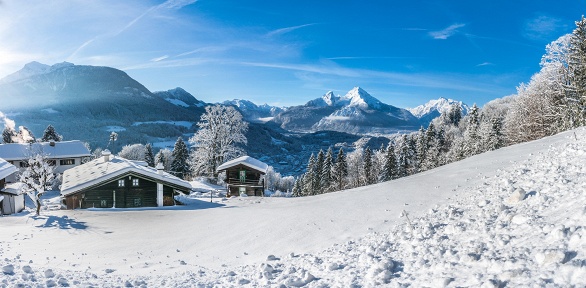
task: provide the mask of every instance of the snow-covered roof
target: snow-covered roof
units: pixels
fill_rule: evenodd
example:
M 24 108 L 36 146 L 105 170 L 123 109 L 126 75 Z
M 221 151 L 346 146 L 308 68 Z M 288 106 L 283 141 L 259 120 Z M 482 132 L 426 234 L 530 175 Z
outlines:
M 18 169 L 13 165 L 4 160 L 5 159 L 0 158 L 0 179 L 3 179 L 18 171 Z
M 21 195 L 23 190 L 22 187 L 24 184 L 25 183 L 17 182 L 16 183 L 12 183 L 5 185 L 7 186 L 0 191 L 2 193 L 3 193 L 15 195 Z
M 266 163 L 262 162 L 261 161 L 249 156 L 243 156 L 238 158 L 237 158 L 224 163 L 220 165 L 217 169 L 217 171 L 221 171 L 241 164 L 250 168 L 266 173 L 268 166 Z
M 9 161 L 26 159 L 34 153 L 41 153 L 51 159 L 58 158 L 81 157 L 90 156 L 90 152 L 84 144 L 84 143 L 78 140 L 71 140 L 73 141 L 50 142 L 39 142 L 30 144 L 28 143 L 18 143 L 0 144 L 0 157 Z M 51 143 L 55 143 L 52 147 Z
M 64 196 L 70 195 L 82 190 L 104 183 L 123 175 L 130 173 L 137 174 L 163 182 L 190 189 L 191 185 L 187 182 L 177 177 L 165 172 L 159 174 L 157 169 L 147 166 L 145 161 L 134 161 L 114 156 L 110 156 L 110 161 L 105 161 L 103 156 L 89 162 L 67 170 L 63 173 L 63 180 L 60 193 Z

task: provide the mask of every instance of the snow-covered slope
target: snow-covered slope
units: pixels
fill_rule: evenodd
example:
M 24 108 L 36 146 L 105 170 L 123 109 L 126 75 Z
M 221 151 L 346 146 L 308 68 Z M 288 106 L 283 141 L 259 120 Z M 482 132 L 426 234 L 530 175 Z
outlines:
M 414 116 L 420 119 L 422 125 L 426 126 L 434 119 L 439 116 L 443 113 L 449 111 L 449 110 L 453 104 L 458 104 L 461 108 L 462 114 L 465 115 L 468 113 L 469 108 L 466 104 L 461 101 L 458 101 L 441 97 L 435 100 L 431 100 L 423 105 L 418 106 L 414 108 L 408 108 L 407 110 L 411 112 Z
M 305 198 L 238 198 L 163 209 L 46 211 L 39 217 L 22 215 L 0 218 L 0 266 L 3 270 L 0 282 L 15 286 L 61 283 L 76 286 L 155 286 L 174 287 L 213 286 L 278 286 L 339 287 L 387 285 L 396 286 L 449 286 L 486 287 L 521 286 L 583 287 L 586 283 L 586 141 L 586 131 L 582 128 L 537 141 L 521 144 L 490 152 L 402 179 L 340 192 Z

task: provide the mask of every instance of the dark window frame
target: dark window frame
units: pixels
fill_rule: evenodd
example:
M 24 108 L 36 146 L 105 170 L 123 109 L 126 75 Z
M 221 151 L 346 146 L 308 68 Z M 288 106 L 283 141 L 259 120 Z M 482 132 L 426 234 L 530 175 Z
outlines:
M 75 165 L 75 159 L 71 158 L 67 158 L 69 159 L 61 159 L 60 161 L 60 165 L 66 166 L 71 165 Z

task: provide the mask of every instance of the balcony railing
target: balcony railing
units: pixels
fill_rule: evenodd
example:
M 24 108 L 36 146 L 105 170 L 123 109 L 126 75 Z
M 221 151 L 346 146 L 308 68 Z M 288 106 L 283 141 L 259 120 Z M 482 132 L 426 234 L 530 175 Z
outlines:
M 235 178 L 228 178 L 226 182 L 231 185 L 238 185 L 257 186 L 262 186 L 262 184 L 259 180 L 247 179 L 244 181 L 239 180 L 241 179 Z

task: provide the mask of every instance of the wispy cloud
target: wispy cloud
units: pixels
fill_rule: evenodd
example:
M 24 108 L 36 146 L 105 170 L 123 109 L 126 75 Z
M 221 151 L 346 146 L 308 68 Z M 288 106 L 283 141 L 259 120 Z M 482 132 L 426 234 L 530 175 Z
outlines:
M 423 57 L 414 57 L 394 56 L 341 56 L 337 57 L 329 57 L 325 59 L 332 60 L 358 60 L 377 59 L 419 59 Z
M 310 24 L 306 24 L 295 26 L 277 29 L 269 32 L 265 35 L 268 37 L 272 37 L 288 33 L 296 30 L 302 28 L 314 25 L 316 25 L 316 23 L 308 23 Z
M 457 29 L 461 28 L 465 26 L 465 24 L 461 24 L 457 23 L 453 24 L 442 30 L 429 32 L 429 34 L 432 38 L 437 39 L 445 40 L 457 33 L 458 31 Z
M 170 57 L 168 55 L 164 55 L 164 56 L 154 58 L 149 61 L 154 62 L 158 62 L 166 59 Z
M 496 65 L 490 62 L 484 62 L 476 65 L 477 67 L 488 66 L 492 66 Z
M 555 34 L 561 28 L 565 27 L 561 20 L 556 18 L 544 15 L 540 15 L 526 21 L 524 25 L 524 29 L 523 33 L 524 37 L 535 40 L 540 40 L 546 38 L 551 35 Z

